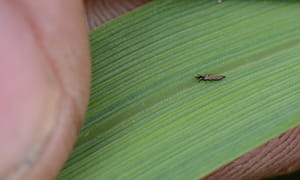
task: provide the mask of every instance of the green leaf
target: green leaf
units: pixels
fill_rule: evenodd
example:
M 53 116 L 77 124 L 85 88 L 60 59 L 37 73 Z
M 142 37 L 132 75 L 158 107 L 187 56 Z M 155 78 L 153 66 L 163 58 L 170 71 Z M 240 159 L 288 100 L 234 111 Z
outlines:
M 160 179 L 181 180 L 197 179 L 205 176 L 218 168 L 282 133 L 300 124 L 300 85 L 299 81 L 300 63 L 300 4 L 298 0 L 247 0 L 227 0 L 220 4 L 213 0 L 157 0 L 90 33 L 93 63 L 93 78 L 90 103 L 85 124 L 82 130 L 74 151 L 58 179 L 87 180 L 99 179 L 104 180 Z M 226 75 L 222 81 L 199 82 L 193 77 L 198 74 Z

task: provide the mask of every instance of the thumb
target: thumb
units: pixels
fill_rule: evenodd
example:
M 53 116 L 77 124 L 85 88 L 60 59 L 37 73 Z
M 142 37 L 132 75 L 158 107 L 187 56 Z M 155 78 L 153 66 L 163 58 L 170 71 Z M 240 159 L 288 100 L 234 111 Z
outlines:
M 90 73 L 89 54 L 86 25 L 82 1 L 40 0 L 30 0 L 26 1 L 0 1 L 0 34 L 1 38 L 0 45 L 0 119 L 0 142 L 2 146 L 0 150 L 0 179 L 53 179 L 62 166 L 71 150 L 83 119 L 87 104 L 89 89 Z

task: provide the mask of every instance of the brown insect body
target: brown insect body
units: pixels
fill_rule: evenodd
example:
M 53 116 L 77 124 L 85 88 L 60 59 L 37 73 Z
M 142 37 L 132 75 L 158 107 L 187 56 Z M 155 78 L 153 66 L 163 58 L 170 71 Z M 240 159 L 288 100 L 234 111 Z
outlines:
M 202 76 L 203 75 L 199 75 L 195 77 L 197 80 L 202 81 L 218 81 L 224 79 L 226 76 L 221 75 L 217 76 L 218 75 L 212 76 L 208 75 Z

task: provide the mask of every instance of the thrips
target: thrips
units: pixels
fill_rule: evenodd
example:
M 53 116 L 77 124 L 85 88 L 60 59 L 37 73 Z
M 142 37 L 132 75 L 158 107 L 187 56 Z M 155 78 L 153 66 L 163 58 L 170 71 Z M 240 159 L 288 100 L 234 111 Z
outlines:
M 219 75 L 209 75 L 201 76 L 203 75 L 199 75 L 195 77 L 198 81 L 218 81 L 223 79 L 227 76 Z

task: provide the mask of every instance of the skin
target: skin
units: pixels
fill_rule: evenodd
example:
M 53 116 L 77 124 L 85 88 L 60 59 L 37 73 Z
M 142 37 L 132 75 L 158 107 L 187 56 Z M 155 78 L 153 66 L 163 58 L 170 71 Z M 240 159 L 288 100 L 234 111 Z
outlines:
M 0 7 L 0 87 L 1 91 L 0 96 L 0 141 L 2 145 L 0 149 L 0 179 L 39 179 L 53 179 L 67 158 L 71 150 L 85 113 L 88 99 L 90 83 L 90 60 L 87 35 L 88 31 L 84 9 L 83 2 L 79 0 L 28 0 L 24 1 L 0 0 Z

